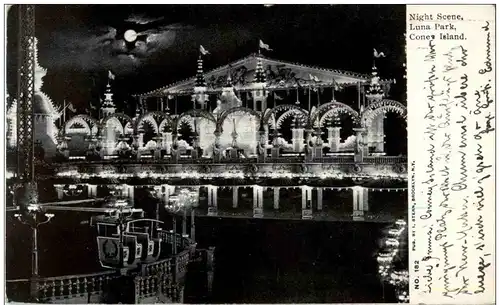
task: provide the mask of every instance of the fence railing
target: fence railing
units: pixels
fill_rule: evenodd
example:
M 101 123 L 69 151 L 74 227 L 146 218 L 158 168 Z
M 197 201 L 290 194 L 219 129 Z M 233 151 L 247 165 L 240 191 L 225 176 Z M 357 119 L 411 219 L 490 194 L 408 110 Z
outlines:
M 88 295 L 86 294 L 100 293 L 112 278 L 116 277 L 116 271 L 105 271 L 100 273 L 85 274 L 61 276 L 45 278 L 41 278 L 37 281 L 38 289 L 38 299 L 42 301 L 47 301 L 71 297 L 80 295 L 81 296 Z
M 87 274 L 81 274 L 50 277 L 41 277 L 34 280 L 24 279 L 7 281 L 7 290 L 8 296 L 11 300 L 20 302 L 33 300 L 35 299 L 42 302 L 51 302 L 63 299 L 69 299 L 81 296 L 86 296 L 103 293 L 103 289 L 109 285 L 112 280 L 120 276 L 118 272 L 113 270 Z M 179 252 L 175 255 L 155 262 L 142 265 L 142 275 L 134 278 L 136 289 L 136 296 L 141 298 L 163 291 L 174 297 L 177 292 L 171 286 L 171 282 L 183 281 L 187 271 L 189 262 L 193 258 L 195 253 L 196 243 L 188 238 L 176 233 L 177 244 Z M 173 241 L 173 233 L 166 231 L 160 231 L 160 237 L 168 243 Z M 36 295 L 31 295 L 32 291 L 36 291 Z

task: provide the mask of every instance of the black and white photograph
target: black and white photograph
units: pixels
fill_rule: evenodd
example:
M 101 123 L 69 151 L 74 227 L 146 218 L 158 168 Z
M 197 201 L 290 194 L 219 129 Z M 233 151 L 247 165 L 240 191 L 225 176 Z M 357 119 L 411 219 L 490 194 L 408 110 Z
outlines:
M 164 5 L 18 4 L 4 6 L 5 28 L 5 226 L 6 302 L 83 304 L 98 303 L 181 303 L 204 304 L 301 303 L 409 303 L 409 297 L 406 27 L 406 5 L 206 4 Z

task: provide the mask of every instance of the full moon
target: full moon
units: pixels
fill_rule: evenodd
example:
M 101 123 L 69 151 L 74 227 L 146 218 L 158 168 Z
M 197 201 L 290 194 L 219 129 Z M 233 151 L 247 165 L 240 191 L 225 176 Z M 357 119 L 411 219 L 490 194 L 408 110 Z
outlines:
M 128 42 L 133 42 L 135 41 L 137 37 L 137 33 L 133 30 L 129 29 L 131 30 L 127 30 L 124 34 L 124 39 Z

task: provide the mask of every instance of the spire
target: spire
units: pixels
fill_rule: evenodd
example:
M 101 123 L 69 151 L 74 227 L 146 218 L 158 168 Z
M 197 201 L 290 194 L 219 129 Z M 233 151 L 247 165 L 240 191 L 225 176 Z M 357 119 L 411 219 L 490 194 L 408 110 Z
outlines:
M 380 79 L 378 75 L 378 70 L 374 63 L 372 70 L 372 77 L 371 77 L 369 89 L 367 91 L 366 95 L 367 99 L 371 102 L 372 101 L 379 100 L 384 98 L 384 92 L 380 84 Z
M 109 81 L 106 87 L 104 95 L 105 95 L 104 104 L 103 102 L 103 107 L 114 107 L 113 99 L 113 95 L 110 84 Z
M 201 55 L 200 53 L 200 55 L 197 62 L 197 69 L 196 78 L 195 87 L 205 87 L 206 85 L 206 84 L 203 71 L 203 59 Z
M 232 79 L 230 73 L 229 73 L 227 77 L 227 78 L 226 82 L 225 87 L 233 87 Z
M 255 73 L 254 82 L 257 83 L 266 83 L 266 78 L 261 56 L 257 56 L 257 63 Z
M 104 95 L 105 97 L 101 108 L 103 116 L 107 116 L 111 114 L 115 113 L 116 108 L 113 99 L 113 94 L 111 86 L 111 80 L 114 80 L 114 75 L 110 72 L 112 71 L 108 71 L 108 83 L 107 83 Z

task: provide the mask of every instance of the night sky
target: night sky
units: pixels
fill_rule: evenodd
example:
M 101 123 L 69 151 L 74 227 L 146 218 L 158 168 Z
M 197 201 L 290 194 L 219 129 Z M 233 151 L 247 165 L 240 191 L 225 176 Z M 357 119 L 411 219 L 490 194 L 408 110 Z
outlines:
M 118 107 L 136 101 L 129 95 L 148 91 L 194 75 L 196 70 L 196 61 L 200 44 L 211 52 L 205 61 L 205 70 L 209 70 L 256 52 L 259 38 L 269 45 L 274 51 L 266 53 L 267 57 L 317 66 L 366 73 L 371 71 L 373 48 L 385 53 L 387 58 L 380 60 L 378 64 L 382 77 L 396 79 L 397 83 L 391 97 L 404 103 L 404 51 L 405 5 L 276 5 L 269 7 L 260 5 L 37 5 L 36 10 L 36 35 L 39 40 L 39 60 L 41 65 L 48 69 L 42 89 L 59 105 L 65 99 L 72 102 L 82 113 L 91 101 L 97 101 L 103 93 L 107 80 L 107 71 L 112 70 L 116 75 L 114 90 Z M 15 96 L 16 80 L 15 74 L 16 64 L 16 9 L 11 9 L 8 17 L 7 68 L 9 96 Z M 147 34 L 148 39 L 132 49 L 127 49 L 122 34 L 128 27 Z

